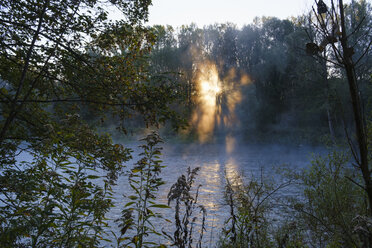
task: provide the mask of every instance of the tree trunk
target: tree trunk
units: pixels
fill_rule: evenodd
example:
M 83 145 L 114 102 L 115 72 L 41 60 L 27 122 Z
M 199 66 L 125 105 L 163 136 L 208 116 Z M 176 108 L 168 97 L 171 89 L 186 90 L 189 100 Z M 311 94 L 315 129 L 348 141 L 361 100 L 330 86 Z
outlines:
M 365 185 L 365 189 L 368 196 L 369 208 L 370 216 L 372 216 L 372 184 L 368 162 L 368 152 L 367 143 L 366 130 L 363 119 L 361 100 L 359 93 L 356 77 L 355 71 L 355 67 L 352 58 L 352 48 L 348 47 L 347 37 L 345 23 L 345 19 L 343 5 L 343 1 L 339 0 L 339 4 L 341 20 L 342 35 L 341 40 L 341 44 L 343 51 L 343 64 L 344 64 L 349 86 L 354 116 L 357 140 L 359 148 L 359 161 L 357 161 L 361 171 Z
M 334 144 L 336 142 L 334 128 L 333 129 L 332 117 L 330 111 L 330 107 L 328 102 L 327 107 L 327 112 L 328 124 L 331 138 Z

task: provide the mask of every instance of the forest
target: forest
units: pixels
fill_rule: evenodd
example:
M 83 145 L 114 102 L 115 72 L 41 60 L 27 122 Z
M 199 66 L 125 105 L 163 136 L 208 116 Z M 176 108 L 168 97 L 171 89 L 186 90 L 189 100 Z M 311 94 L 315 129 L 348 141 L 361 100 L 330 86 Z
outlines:
M 183 104 L 181 110 L 191 119 L 193 111 L 197 108 L 199 89 L 197 74 L 208 64 L 215 67 L 218 75 L 221 92 L 217 95 L 220 108 L 219 117 L 235 115 L 240 123 L 233 123 L 233 130 L 229 130 L 229 125 L 215 124 L 214 134 L 232 132 L 246 140 L 269 142 L 288 138 L 287 142 L 320 142 L 321 137 L 328 136 L 332 139 L 344 138 L 344 127 L 350 127 L 353 122 L 345 74 L 338 66 L 326 61 L 335 59 L 325 50 L 315 58 L 306 54 L 305 44 L 310 40 L 321 42 L 318 31 L 314 29 L 308 16 L 302 16 L 289 20 L 282 20 L 268 17 L 256 18 L 254 23 L 239 29 L 233 24 L 216 24 L 201 28 L 194 25 L 182 26 L 177 32 L 171 27 L 155 26 L 159 39 L 150 56 L 151 70 L 156 73 L 173 72 L 181 72 L 173 76 L 179 84 Z M 365 108 L 365 113 L 369 113 L 368 106 L 371 60 L 369 53 L 360 60 L 357 67 L 358 82 Z M 350 41 L 354 46 L 355 57 L 361 57 L 370 41 L 369 31 L 372 25 L 366 21 L 358 29 L 358 34 Z M 345 9 L 348 22 L 347 26 L 351 31 L 362 17 L 355 16 L 354 9 Z M 369 6 L 359 6 L 357 13 L 364 16 L 370 14 Z M 228 108 L 235 104 L 233 111 Z M 367 21 L 371 17 L 365 17 Z
M 256 247 L 294 247 L 372 247 L 372 180 L 371 176 L 372 108 L 372 4 L 366 0 L 353 0 L 345 4 L 342 0 L 316 1 L 307 13 L 286 19 L 271 17 L 256 17 L 253 23 L 239 27 L 233 23 L 217 23 L 201 27 L 192 23 L 177 27 L 146 24 L 152 0 L 1 0 L 0 8 L 0 247 Z M 163 146 L 175 146 L 179 144 L 207 151 L 205 156 L 212 156 L 208 145 L 223 144 L 227 154 L 232 155 L 234 149 L 270 145 L 288 147 L 321 146 L 322 154 L 314 154 L 305 167 L 295 170 L 285 166 L 278 166 L 276 171 L 261 171 L 261 176 L 250 177 L 239 171 L 224 171 L 222 200 L 227 213 L 222 225 L 210 229 L 207 219 L 209 208 L 201 202 L 203 186 L 196 185 L 204 164 L 189 167 L 185 165 L 175 181 L 166 182 L 165 175 L 171 173 Z M 121 20 L 112 20 L 112 7 L 122 14 Z M 117 208 L 121 215 L 113 220 L 110 213 Z M 293 194 L 276 194 L 289 188 L 297 191 Z M 125 196 L 118 196 L 118 186 L 125 188 Z M 159 196 L 167 185 L 165 201 Z M 213 243 L 207 238 L 212 235 L 218 236 Z M 268 151 L 265 157 L 275 156 Z

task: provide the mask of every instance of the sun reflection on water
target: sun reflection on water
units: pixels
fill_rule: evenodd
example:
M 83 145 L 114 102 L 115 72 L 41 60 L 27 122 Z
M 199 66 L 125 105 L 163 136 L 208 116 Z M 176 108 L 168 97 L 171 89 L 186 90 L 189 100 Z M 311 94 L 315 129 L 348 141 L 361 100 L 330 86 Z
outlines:
M 223 171 L 221 164 L 216 161 L 215 163 L 207 163 L 202 165 L 199 175 L 203 180 L 203 184 L 200 190 L 201 198 L 198 198 L 202 201 L 200 203 L 209 209 L 216 212 L 219 208 L 220 202 L 217 202 L 216 193 L 220 192 L 221 182 L 221 175 Z

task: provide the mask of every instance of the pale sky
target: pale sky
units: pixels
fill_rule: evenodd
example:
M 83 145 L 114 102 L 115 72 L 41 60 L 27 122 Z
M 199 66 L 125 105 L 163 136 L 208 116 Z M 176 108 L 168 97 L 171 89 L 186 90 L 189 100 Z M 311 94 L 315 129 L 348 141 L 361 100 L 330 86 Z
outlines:
M 175 27 L 184 24 L 196 23 L 200 27 L 210 24 L 219 23 L 231 22 L 236 24 L 240 27 L 246 24 L 252 23 L 254 17 L 269 16 L 274 16 L 283 19 L 293 16 L 297 16 L 305 13 L 310 10 L 310 9 L 315 0 L 153 0 L 153 4 L 150 8 L 149 25 L 159 24 L 164 25 L 169 24 Z

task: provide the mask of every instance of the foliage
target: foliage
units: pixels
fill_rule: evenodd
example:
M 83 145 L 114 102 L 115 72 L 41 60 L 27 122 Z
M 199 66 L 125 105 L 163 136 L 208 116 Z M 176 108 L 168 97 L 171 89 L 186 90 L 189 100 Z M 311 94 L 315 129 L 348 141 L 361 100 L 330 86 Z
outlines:
M 10 247 L 24 246 L 39 247 L 97 247 L 104 241 L 106 222 L 105 216 L 112 205 L 112 186 L 130 158 L 131 150 L 113 142 L 108 135 L 99 133 L 93 120 L 105 121 L 108 114 L 114 114 L 118 120 L 115 125 L 125 133 L 125 120 L 135 115 L 141 115 L 146 125 L 156 125 L 168 119 L 179 119 L 177 114 L 169 108 L 169 103 L 175 99 L 172 82 L 163 76 L 149 74 L 147 57 L 156 38 L 152 31 L 141 24 L 147 19 L 149 0 L 122 1 L 101 1 L 97 0 L 63 1 L 46 0 L 20 1 L 6 1 L 0 2 L 0 142 L 0 184 L 0 240 L 2 245 Z M 116 7 L 123 15 L 123 20 L 114 22 L 108 19 L 109 7 Z
M 297 225 L 295 221 L 291 220 L 284 220 L 274 229 L 273 233 L 273 239 L 271 242 L 271 247 L 290 248 L 307 248 L 310 246 L 306 243 L 305 234 L 306 231 L 302 229 L 299 225 Z
M 222 231 L 222 236 L 218 246 L 223 247 L 267 247 L 270 245 L 269 224 L 269 217 L 268 215 L 273 205 L 270 198 L 277 189 L 274 189 L 272 185 L 264 181 L 262 176 L 260 181 L 253 179 L 246 183 L 244 179 L 240 175 L 236 174 L 231 177 L 225 176 L 226 183 L 225 196 L 225 200 L 230 209 L 230 213 L 229 217 L 226 221 L 225 226 Z
M 162 142 L 157 133 L 153 132 L 143 139 L 141 140 L 147 142 L 139 147 L 144 151 L 138 155 L 142 156 L 135 166 L 130 172 L 129 177 L 129 185 L 135 193 L 127 198 L 131 200 L 124 206 L 121 219 L 117 220 L 121 229 L 121 234 L 118 238 L 118 246 L 126 247 L 132 243 L 135 247 L 148 247 L 151 245 L 158 245 L 152 241 L 146 240 L 146 237 L 150 237 L 153 241 L 153 235 L 162 235 L 157 231 L 159 226 L 155 224 L 152 219 L 161 218 L 161 214 L 154 212 L 154 209 L 159 209 L 170 208 L 166 205 L 155 203 L 157 193 L 160 186 L 164 184 L 164 182 L 159 176 L 161 169 L 165 167 L 161 165 L 160 154 L 161 156 L 161 148 L 156 145 Z M 133 234 L 131 233 L 131 229 L 135 229 Z
M 361 186 L 362 180 L 358 175 L 358 170 L 350 162 L 350 154 L 342 150 L 334 150 L 327 156 L 315 156 L 310 166 L 301 172 L 290 171 L 286 177 L 288 181 L 276 187 L 274 182 L 268 183 L 263 180 L 250 179 L 247 184 L 245 178 L 236 175 L 226 179 L 225 200 L 230 209 L 230 215 L 226 222 L 218 247 L 363 247 L 369 247 L 371 234 L 371 220 L 368 216 L 369 212 L 367 206 L 365 189 Z M 298 188 L 298 192 L 288 197 L 275 193 L 286 186 Z M 276 220 L 272 219 L 273 215 Z
M 84 112 L 88 110 L 98 119 L 104 121 L 108 113 L 112 114 L 119 118 L 120 128 L 125 132 L 124 120 L 134 115 L 141 114 L 147 125 L 155 125 L 170 118 L 179 119 L 168 107 L 169 102 L 173 100 L 172 83 L 164 77 L 149 74 L 147 69 L 148 65 L 146 58 L 155 40 L 155 34 L 140 24 L 147 18 L 147 8 L 151 1 L 113 1 L 111 4 L 119 9 L 131 22 L 120 21 L 110 22 L 106 5 L 100 1 L 63 1 L 43 1 L 2 1 L 1 6 L 1 17 L 0 22 L 2 26 L 0 44 L 1 49 L 0 60 L 1 96 L 0 105 L 2 112 L 0 137 L 2 154 L 13 154 L 18 148 L 19 143 L 28 144 L 31 150 L 33 146 L 42 146 L 49 133 L 46 127 L 50 125 L 59 126 L 64 114 L 78 114 L 85 117 Z M 10 164 L 13 157 L 8 157 Z
M 314 247 L 367 247 L 368 241 L 368 237 L 359 235 L 356 229 L 358 216 L 364 216 L 368 215 L 365 201 L 366 197 L 364 190 L 360 187 L 361 179 L 356 176 L 356 169 L 351 167 L 349 163 L 349 157 L 346 152 L 340 151 L 334 151 L 326 157 L 315 157 L 311 166 L 299 175 L 298 179 L 303 188 L 303 198 L 299 197 L 294 201 L 293 206 L 295 210 L 300 214 L 297 217 L 297 223 L 306 234 L 309 243 Z
M 345 129 L 346 138 L 349 145 L 350 153 L 353 158 L 352 162 L 361 177 L 361 182 L 348 178 L 362 189 L 366 195 L 365 199 L 368 203 L 364 207 L 367 212 L 365 218 L 369 221 L 372 215 L 372 180 L 371 176 L 368 146 L 368 132 L 365 119 L 364 105 L 359 88 L 361 80 L 363 82 L 363 71 L 357 71 L 358 65 L 366 56 L 370 52 L 370 48 L 372 44 L 370 35 L 367 33 L 356 35 L 359 31 L 365 29 L 364 25 L 370 26 L 370 19 L 366 13 L 361 13 L 360 8 L 358 11 L 362 19 L 356 21 L 353 16 L 348 20 L 344 5 L 342 0 L 332 1 L 329 9 L 322 1 L 317 2 L 318 8 L 317 13 L 313 7 L 313 15 L 317 21 L 311 23 L 322 39 L 321 43 L 312 42 L 306 44 L 306 49 L 308 54 L 315 56 L 320 52 L 331 54 L 332 58 L 328 62 L 341 68 L 340 73 L 346 74 L 350 97 L 353 116 L 353 122 L 355 129 L 355 139 L 350 137 L 346 128 Z M 332 238 L 336 239 L 329 241 L 331 246 L 360 246 L 361 244 L 365 247 L 372 245 L 370 238 L 369 228 L 365 229 L 367 234 L 359 240 L 355 240 L 350 233 L 346 231 L 344 227 L 335 220 L 331 220 L 336 226 L 341 228 L 341 230 L 333 230 L 327 226 L 327 222 L 324 220 L 324 226 L 334 232 Z M 347 206 L 342 206 L 340 212 L 342 221 L 346 223 L 351 221 L 342 210 L 348 211 Z M 336 199 L 330 198 L 329 202 L 341 204 L 336 193 Z M 359 7 L 363 6 L 361 9 L 367 10 L 365 1 L 360 1 Z M 352 1 L 351 8 L 354 8 L 354 1 Z M 337 235 L 343 235 L 343 238 L 338 238 Z M 353 55 L 359 50 L 357 57 Z M 356 42 L 357 38 L 361 42 Z M 319 216 L 322 222 L 322 216 Z M 336 169 L 338 169 L 337 162 Z M 368 223 L 368 221 L 363 222 Z
M 7 247 L 60 247 L 83 246 L 97 247 L 104 238 L 105 215 L 112 205 L 111 192 L 111 186 L 121 168 L 122 164 L 130 158 L 129 150 L 120 145 L 111 146 L 111 139 L 107 136 L 100 136 L 89 132 L 77 116 L 68 116 L 62 122 L 61 130 L 50 130 L 50 140 L 44 140 L 42 150 L 36 150 L 30 154 L 27 150 L 22 152 L 21 156 L 26 156 L 27 161 L 17 162 L 11 166 L 2 166 L 0 181 L 1 186 L 0 197 L 1 201 L 0 216 L 1 223 L 0 236 L 1 243 Z M 62 139 L 71 139 L 76 146 L 65 147 Z M 108 146 L 107 150 L 96 149 L 100 145 Z M 86 149 L 81 151 L 79 145 L 85 145 Z M 69 132 L 70 128 L 80 132 L 74 133 Z M 106 176 L 98 175 L 107 172 Z M 61 137 L 62 133 L 69 134 Z
M 188 247 L 192 247 L 195 238 L 194 236 L 195 230 L 197 224 L 201 227 L 198 228 L 199 235 L 195 247 L 202 248 L 202 241 L 205 228 L 205 224 L 206 210 L 204 206 L 197 203 L 200 185 L 196 188 L 195 196 L 192 195 L 192 186 L 198 171 L 201 168 L 197 167 L 193 169 L 188 168 L 186 176 L 182 175 L 178 178 L 177 182 L 173 184 L 168 194 L 168 206 L 173 201 L 175 201 L 175 229 L 173 237 L 169 235 L 166 236 L 172 241 L 172 245 L 182 248 Z M 197 222 L 199 214 L 194 212 L 198 209 L 202 216 L 199 224 Z

